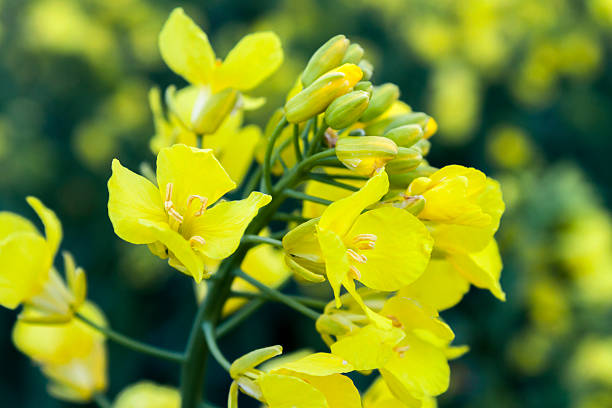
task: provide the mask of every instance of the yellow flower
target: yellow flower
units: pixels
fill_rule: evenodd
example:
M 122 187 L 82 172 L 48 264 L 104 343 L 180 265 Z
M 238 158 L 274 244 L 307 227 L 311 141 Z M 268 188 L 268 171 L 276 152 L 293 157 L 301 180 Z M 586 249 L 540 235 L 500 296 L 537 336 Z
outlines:
M 366 391 L 363 400 L 364 408 L 436 408 L 437 404 L 435 398 L 426 398 L 422 400 L 414 400 L 414 404 L 406 404 L 395 397 L 382 377 L 378 377 Z
M 157 181 L 159 188 L 145 178 L 123 167 L 116 158 L 112 165 L 113 173 L 108 183 L 109 193 L 109 216 L 118 237 L 135 244 L 148 244 L 151 251 L 162 259 L 169 258 L 169 264 L 178 270 L 192 276 L 198 283 L 206 276 L 205 263 L 226 258 L 236 250 L 244 231 L 259 209 L 271 200 L 271 196 L 253 191 L 246 200 L 221 202 L 209 209 L 208 207 L 219 200 L 223 195 L 236 186 L 209 149 L 199 149 L 182 145 L 175 145 L 161 150 L 157 158 Z
M 172 387 L 162 386 L 146 381 L 142 381 L 125 388 L 117 397 L 113 405 L 114 408 L 179 408 L 181 400 L 179 391 Z
M 328 353 L 320 353 L 310 354 L 297 360 L 291 360 L 284 362 L 265 372 L 254 368 L 265 361 L 283 352 L 280 345 L 263 349 L 256 350 L 240 358 L 233 363 L 230 372 L 234 380 L 233 389 L 234 395 L 230 390 L 230 407 L 234 407 L 237 399 L 237 389 L 264 403 L 266 407 L 275 408 L 289 407 L 300 408 L 320 407 L 325 408 L 361 408 L 361 403 L 359 393 L 350 379 L 342 374 L 352 371 L 353 367 L 347 362 L 338 357 Z
M 223 61 L 217 59 L 205 33 L 185 14 L 182 8 L 177 8 L 172 11 L 159 36 L 159 45 L 162 58 L 172 70 L 193 85 L 197 86 L 198 95 L 190 115 L 189 127 L 203 127 L 199 133 L 213 133 L 216 127 L 233 108 L 238 99 L 235 91 L 247 91 L 254 88 L 278 69 L 283 60 L 283 53 L 279 38 L 273 32 L 261 32 L 248 35 L 241 39 Z M 204 117 L 216 122 L 217 124 L 201 123 Z
M 19 318 L 49 322 L 66 321 L 72 317 L 72 310 L 80 305 L 85 299 L 86 286 L 84 270 L 75 267 L 72 257 L 68 254 L 64 253 L 66 275 L 68 282 L 68 288 L 52 265 L 62 238 L 62 227 L 55 213 L 43 205 L 41 201 L 34 197 L 28 197 L 27 201 L 36 212 L 44 225 L 46 238 L 42 236 L 30 221 L 16 214 L 8 212 L 0 212 L 0 263 L 2 267 L 0 274 L 0 305 L 13 309 L 24 302 L 27 306 Z
M 361 213 L 366 209 L 379 201 L 388 189 L 388 178 L 386 172 L 382 171 L 367 181 L 363 188 L 347 197 L 334 202 L 324 211 L 320 219 L 307 222 L 287 234 L 283 240 L 283 244 L 289 256 L 290 266 L 297 270 L 301 268 L 317 273 L 324 272 L 333 289 L 337 306 L 340 306 L 340 288 L 342 284 L 351 294 L 358 298 L 353 279 L 358 280 L 364 285 L 370 288 L 383 291 L 394 291 L 416 280 L 423 272 L 428 262 L 433 242 L 426 228 L 418 219 L 407 212 L 393 207 L 381 207 Z
M 13 330 L 13 341 L 17 348 L 41 366 L 41 370 L 50 380 L 49 392 L 58 398 L 76 402 L 88 402 L 94 394 L 106 389 L 106 356 L 105 339 L 103 335 L 79 320 L 74 319 L 67 323 L 61 324 L 37 324 L 29 323 L 19 320 Z M 79 309 L 79 313 L 101 326 L 106 325 L 106 321 L 102 313 L 94 304 L 86 302 Z
M 325 329 L 332 329 L 326 334 L 336 336 L 336 341 L 330 343 L 331 353 L 346 360 L 357 370 L 366 370 L 379 369 L 391 393 L 407 406 L 421 407 L 421 402 L 446 391 L 448 387 L 450 372 L 447 360 L 463 353 L 465 348 L 453 348 L 449 346 L 454 337 L 454 332 L 440 319 L 436 310 L 406 297 L 395 296 L 385 301 L 379 313 L 393 321 L 392 327 L 382 328 L 372 324 L 361 326 L 364 319 L 355 314 L 355 310 L 340 310 L 326 309 L 326 318 L 320 318 L 316 328 L 325 335 Z M 372 305 L 381 301 L 363 292 L 364 300 Z M 340 325 L 335 327 L 329 321 L 334 321 Z M 332 339 L 327 337 L 328 342 Z
M 457 303 L 467 291 L 470 286 L 464 280 L 478 287 L 489 289 L 499 300 L 505 300 L 505 295 L 499 283 L 502 267 L 501 257 L 494 236 L 505 208 L 499 184 L 476 169 L 454 165 L 445 167 L 426 177 L 420 177 L 414 180 L 407 189 L 405 196 L 407 200 L 418 198 L 424 200 L 424 208 L 418 215 L 426 224 L 434 239 L 435 245 L 434 252 L 435 258 L 421 278 L 400 292 L 406 296 L 413 296 L 440 310 L 448 308 Z

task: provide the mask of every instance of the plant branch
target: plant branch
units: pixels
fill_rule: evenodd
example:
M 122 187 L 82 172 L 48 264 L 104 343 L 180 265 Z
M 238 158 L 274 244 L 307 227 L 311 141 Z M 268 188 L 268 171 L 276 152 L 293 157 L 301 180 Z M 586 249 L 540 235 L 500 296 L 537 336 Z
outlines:
M 300 135 L 299 126 L 298 124 L 294 124 L 293 135 L 293 141 L 295 154 L 297 162 L 298 162 L 302 160 L 302 154 L 300 150 Z
M 241 308 L 229 318 L 220 324 L 215 331 L 217 338 L 220 338 L 224 336 L 243 322 L 260 308 L 264 304 L 266 300 L 262 298 L 258 298 L 251 301 Z
M 262 236 L 254 235 L 246 235 L 246 234 L 242 236 L 241 242 L 246 243 L 259 245 L 257 244 L 268 244 L 277 247 L 282 248 L 282 242 L 276 239 L 271 238 Z
M 313 180 L 330 185 L 342 188 L 347 190 L 354 191 L 358 191 L 359 189 L 358 187 L 345 183 L 338 181 L 334 179 L 330 176 L 324 174 L 310 173 L 308 177 Z
M 184 355 L 178 352 L 170 351 L 143 343 L 139 341 L 132 339 L 109 328 L 98 325 L 86 317 L 76 312 L 75 317 L 79 319 L 86 324 L 95 329 L 103 334 L 109 339 L 135 351 L 170 361 L 180 363 L 184 362 Z
M 275 143 L 278 138 L 282 132 L 283 129 L 286 125 L 288 123 L 286 117 L 283 115 L 273 132 L 267 145 L 263 166 L 262 191 L 269 194 L 272 190 L 271 169 L 271 161 Z
M 220 350 L 216 341 L 215 329 L 212 323 L 208 321 L 205 321 L 202 326 L 207 345 L 212 355 L 215 359 L 225 370 L 229 372 L 231 364 L 225 357 Z
M 321 300 L 303 296 L 293 295 L 284 295 L 306 306 L 315 308 L 320 309 L 324 309 L 328 302 Z M 262 299 L 267 300 L 278 301 L 267 294 L 260 292 L 233 291 L 231 291 L 231 296 L 236 297 L 252 299 Z
M 309 201 L 320 204 L 327 205 L 331 205 L 332 201 L 318 197 L 312 196 L 302 192 L 291 189 L 287 189 L 283 192 L 289 197 L 304 201 Z

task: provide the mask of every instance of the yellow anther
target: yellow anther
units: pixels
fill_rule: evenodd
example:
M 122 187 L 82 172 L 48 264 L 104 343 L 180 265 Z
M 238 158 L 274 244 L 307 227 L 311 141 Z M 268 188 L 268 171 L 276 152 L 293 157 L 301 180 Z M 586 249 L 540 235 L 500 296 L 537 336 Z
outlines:
M 188 199 L 187 206 L 188 208 L 191 204 L 193 200 L 199 200 L 201 204 L 199 210 L 193 215 L 198 216 L 199 216 L 203 214 L 206 209 L 206 205 L 208 204 L 208 199 L 199 195 L 190 195 Z
M 348 255 L 356 261 L 360 263 L 366 263 L 367 261 L 367 257 L 363 255 L 358 253 L 352 249 L 348 248 L 347 251 Z
M 394 348 L 394 351 L 398 353 L 400 358 L 403 358 L 406 351 L 408 351 L 410 348 L 409 344 L 405 346 L 399 347 L 399 346 Z
M 373 234 L 359 234 L 353 238 L 353 241 L 358 249 L 364 250 L 373 249 L 375 248 L 375 244 L 377 240 L 377 236 Z
M 354 279 L 361 279 L 361 274 L 360 272 L 355 266 L 351 265 L 350 267 L 349 276 Z
M 204 238 L 200 236 L 196 235 L 194 236 L 192 236 L 189 240 L 190 245 L 193 246 L 197 244 L 198 245 L 205 245 L 206 242 Z
M 165 196 L 164 207 L 167 212 L 173 207 L 173 204 L 171 200 L 172 196 L 173 188 L 173 184 L 171 183 L 167 183 L 166 188 L 166 194 Z
M 167 211 L 168 215 L 180 223 L 184 222 L 183 221 L 183 216 L 179 214 L 177 210 L 172 207 L 170 207 Z
M 396 316 L 389 315 L 387 316 L 392 322 L 393 327 L 399 328 L 403 328 L 404 327 L 403 325 Z

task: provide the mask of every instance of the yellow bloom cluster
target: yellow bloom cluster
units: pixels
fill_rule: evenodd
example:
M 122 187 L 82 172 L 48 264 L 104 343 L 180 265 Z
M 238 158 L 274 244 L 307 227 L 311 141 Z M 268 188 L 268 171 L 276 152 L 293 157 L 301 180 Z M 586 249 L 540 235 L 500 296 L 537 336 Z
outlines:
M 431 407 L 450 384 L 449 360 L 466 353 L 467 347 L 452 346 L 455 335 L 438 313 L 458 303 L 472 284 L 505 299 L 500 283 L 501 261 L 494 236 L 505 208 L 498 183 L 476 169 L 453 165 L 435 169 L 425 160 L 438 126 L 434 119 L 399 100 L 399 88 L 393 84 L 372 84 L 373 67 L 361 46 L 340 34 L 315 51 L 283 106 L 274 114 L 263 135 L 257 127 L 242 127 L 243 112 L 264 102 L 243 95 L 275 72 L 284 56 L 277 36 L 269 31 L 245 36 L 222 61 L 217 60 L 204 32 L 178 7 L 171 13 L 158 38 L 162 57 L 170 68 L 191 84 L 184 89 L 167 88 L 163 110 L 160 90 L 153 89 L 149 95 L 157 132 L 150 145 L 157 155 L 155 172 L 146 162 L 138 175 L 114 159 L 108 186 L 108 215 L 117 236 L 130 243 L 148 246 L 150 252 L 195 281 L 200 305 L 184 352 L 177 353 L 142 344 L 110 330 L 101 312 L 85 299 L 85 275 L 66 255 L 66 285 L 51 266 L 62 235 L 57 217 L 34 198 L 28 200 L 45 224 L 46 239 L 25 219 L 5 212 L 0 233 L 0 301 L 7 307 L 25 306 L 14 332 L 15 345 L 39 364 L 52 382 L 51 393 L 62 398 L 78 401 L 95 400 L 105 406 L 105 337 L 142 352 L 182 364 L 181 391 L 141 382 L 124 390 L 115 401 L 115 407 L 199 407 L 207 352 L 226 370 L 232 380 L 227 406 L 237 408 L 240 391 L 271 408 L 348 408 L 392 406 Z M 243 308 L 247 299 L 278 301 L 313 319 L 330 352 L 303 352 L 279 357 L 283 347 L 276 346 L 255 350 L 229 363 L 216 341 L 261 304 Z M 334 301 L 287 295 L 278 289 L 293 271 L 300 282 L 330 283 Z M 363 397 L 346 373 L 368 374 L 377 369 L 382 376 Z M 302 213 L 284 213 L 292 199 Z M 256 160 L 259 167 L 243 180 Z

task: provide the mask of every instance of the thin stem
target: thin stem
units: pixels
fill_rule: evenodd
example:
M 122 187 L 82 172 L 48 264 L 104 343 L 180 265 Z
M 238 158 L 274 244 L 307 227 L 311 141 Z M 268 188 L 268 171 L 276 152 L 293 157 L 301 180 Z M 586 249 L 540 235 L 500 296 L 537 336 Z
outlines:
M 262 306 L 265 304 L 266 300 L 262 298 L 258 298 L 251 301 L 241 308 L 229 318 L 223 322 L 217 327 L 215 331 L 217 338 L 221 338 L 227 334 L 246 320 Z
M 306 154 L 307 157 L 312 155 L 315 154 L 320 147 L 322 142 L 323 137 L 327 128 L 326 123 L 325 125 L 325 120 L 322 120 L 321 126 L 318 130 L 315 126 L 315 133 L 308 150 Z
M 320 309 L 324 309 L 328 302 L 321 300 L 303 296 L 293 295 L 285 295 L 288 297 L 306 306 Z M 259 292 L 233 291 L 232 291 L 230 296 L 236 297 L 253 299 L 277 300 L 272 298 L 269 295 Z
M 296 158 L 298 162 L 302 160 L 302 154 L 300 150 L 300 135 L 299 126 L 298 124 L 294 124 L 293 141 L 295 153 Z
M 277 212 L 273 217 L 273 220 L 276 220 L 290 222 L 292 221 L 302 223 L 310 220 L 309 218 L 303 217 L 299 215 L 291 214 L 281 212 Z
M 314 320 L 318 319 L 320 315 L 319 313 L 305 306 L 297 301 L 286 295 L 260 282 L 256 279 L 239 269 L 234 270 L 234 275 L 243 279 L 260 290 L 274 300 L 280 302 L 309 317 Z
M 215 329 L 212 323 L 208 321 L 205 321 L 202 326 L 207 344 L 211 354 L 215 359 L 225 370 L 229 372 L 231 364 L 225 357 L 220 350 L 216 341 Z
M 310 130 L 315 119 L 314 118 L 307 121 L 307 122 L 303 131 L 302 132 L 301 137 L 303 144 L 303 150 L 306 151 L 309 149 L 309 138 Z
M 105 394 L 94 394 L 92 398 L 93 398 L 93 401 L 97 404 L 99 408 L 112 408 L 112 404 Z
M 262 175 L 262 170 L 261 166 L 257 166 L 256 170 L 255 170 L 249 178 L 244 185 L 243 195 L 243 198 L 246 198 L 256 187 Z
M 246 234 L 242 236 L 241 242 L 245 243 L 258 244 L 267 244 L 282 248 L 282 242 L 276 239 L 271 238 L 262 236 L 254 235 L 246 235 Z
M 267 145 L 263 166 L 263 176 L 262 183 L 263 191 L 267 193 L 272 192 L 271 167 L 271 160 L 274 147 L 276 141 L 282 132 L 283 129 L 288 122 L 285 116 L 283 115 L 273 132 Z
M 83 322 L 102 333 L 111 340 L 126 347 L 138 352 L 151 355 L 166 360 L 181 363 L 184 361 L 184 355 L 181 353 L 170 351 L 143 343 L 139 341 L 132 339 L 109 328 L 98 325 L 86 317 L 76 312 L 75 316 Z
M 308 177 L 313 180 L 330 185 L 342 188 L 347 190 L 354 191 L 358 191 L 359 189 L 358 187 L 345 183 L 336 180 L 327 175 L 323 174 L 310 173 Z
M 318 197 L 312 196 L 308 194 L 298 191 L 291 189 L 287 189 L 283 191 L 289 197 L 304 201 L 309 201 L 320 204 L 327 205 L 331 205 L 332 201 Z
M 285 172 L 289 170 L 289 169 L 286 163 L 282 157 L 282 155 L 279 155 L 278 158 L 278 160 L 282 167 Z
M 351 174 L 326 174 L 330 177 L 336 179 L 357 180 L 365 180 L 363 181 L 370 179 L 366 176 L 357 175 Z

